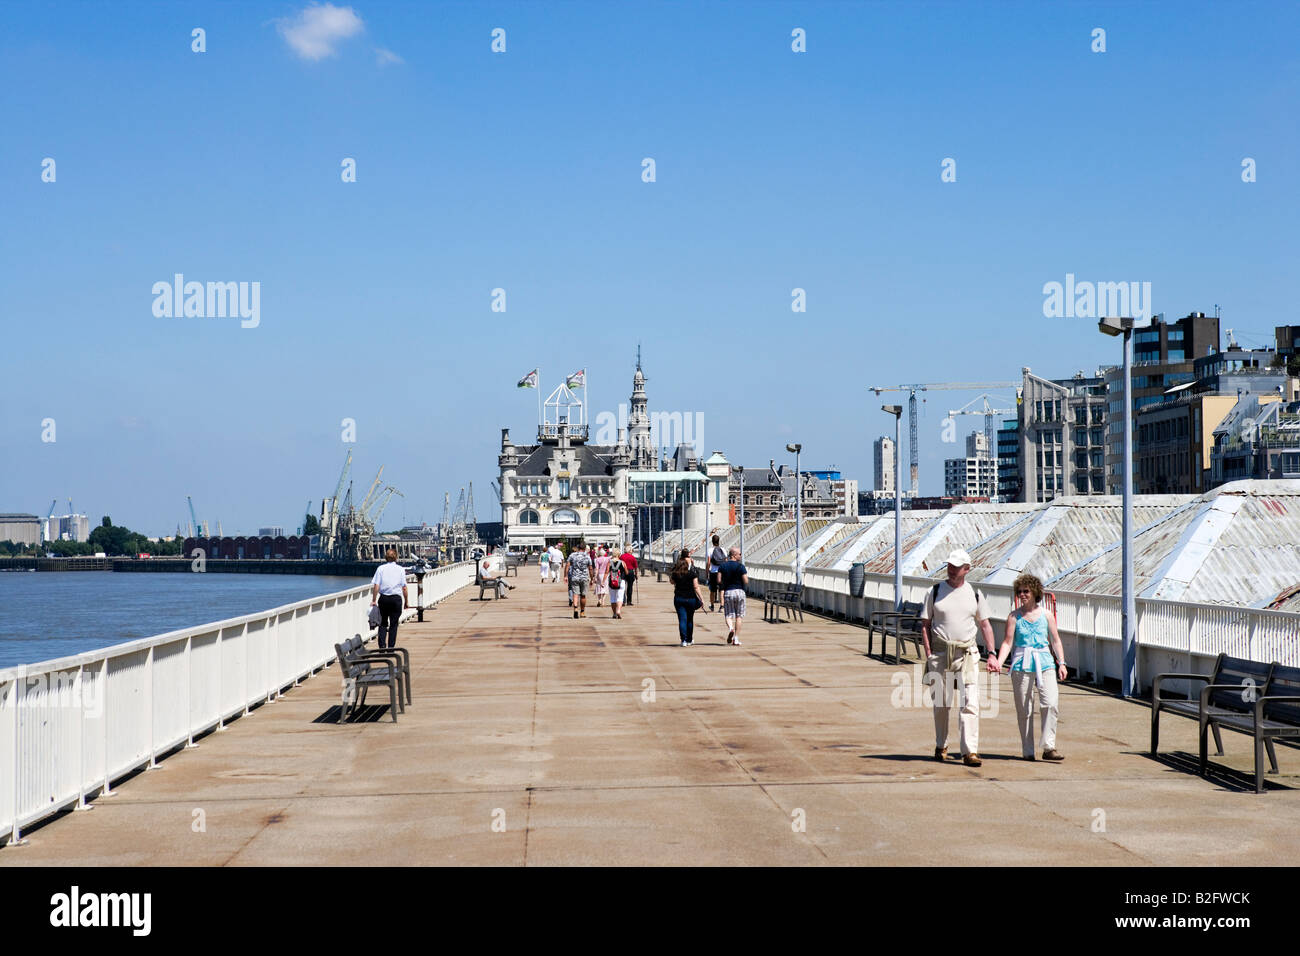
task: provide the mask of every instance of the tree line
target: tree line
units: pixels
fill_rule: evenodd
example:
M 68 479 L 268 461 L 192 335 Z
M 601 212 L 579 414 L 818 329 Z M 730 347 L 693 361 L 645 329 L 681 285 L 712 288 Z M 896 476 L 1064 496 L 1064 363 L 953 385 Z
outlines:
M 183 541 L 179 538 L 167 540 L 149 541 L 146 535 L 133 531 L 127 527 L 114 525 L 110 516 L 103 516 L 100 525 L 92 530 L 87 542 L 61 541 L 52 541 L 41 544 L 19 544 L 8 540 L 0 541 L 0 557 L 35 557 L 49 555 L 60 557 L 92 556 L 101 552 L 111 556 L 133 556 L 140 553 L 162 556 L 178 556 L 182 554 Z

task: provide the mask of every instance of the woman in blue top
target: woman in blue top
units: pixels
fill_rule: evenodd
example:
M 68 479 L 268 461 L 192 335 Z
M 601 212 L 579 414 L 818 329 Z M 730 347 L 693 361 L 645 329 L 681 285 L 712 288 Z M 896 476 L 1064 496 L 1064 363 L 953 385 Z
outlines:
M 1024 759 L 1035 760 L 1033 721 L 1033 697 L 1036 690 L 1039 705 L 1044 761 L 1060 761 L 1065 758 L 1056 750 L 1056 732 L 1058 717 L 1058 679 L 1064 681 L 1068 675 L 1061 641 L 1054 616 L 1040 604 L 1043 592 L 1041 581 L 1033 575 L 1022 574 L 1014 581 L 1014 589 L 1019 608 L 1007 619 L 1005 636 L 995 661 L 991 656 L 988 666 L 989 672 L 998 673 L 1011 656 L 1011 678 Z

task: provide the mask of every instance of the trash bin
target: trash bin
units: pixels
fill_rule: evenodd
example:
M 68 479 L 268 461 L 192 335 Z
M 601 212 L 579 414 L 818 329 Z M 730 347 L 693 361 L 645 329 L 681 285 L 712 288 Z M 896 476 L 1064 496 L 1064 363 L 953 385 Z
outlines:
M 865 584 L 865 563 L 861 562 L 856 562 L 852 564 L 849 573 L 849 582 L 851 595 L 856 598 L 860 598 L 864 596 Z

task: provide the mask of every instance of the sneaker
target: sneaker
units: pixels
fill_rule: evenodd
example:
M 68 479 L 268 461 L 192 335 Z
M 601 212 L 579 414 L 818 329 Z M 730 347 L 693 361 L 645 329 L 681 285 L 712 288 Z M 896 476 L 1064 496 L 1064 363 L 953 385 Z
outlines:
M 972 767 L 979 767 L 982 765 L 982 761 L 977 753 L 970 753 L 963 756 L 963 761 L 964 765 Z
M 576 609 L 574 609 L 573 614 L 574 619 L 578 619 L 579 617 L 579 611 Z
M 585 618 L 585 610 L 580 612 L 579 616 L 583 618 Z
M 684 639 L 680 641 L 680 647 L 684 647 L 688 646 L 688 642 Z
M 733 638 L 731 643 L 738 646 L 742 643 L 738 637 L 737 638 Z
M 733 644 L 735 640 L 734 630 L 729 632 L 727 640 L 727 644 Z
M 1050 749 L 1044 751 L 1042 756 L 1045 761 L 1059 762 L 1065 759 L 1056 749 Z
M 934 753 L 934 759 L 941 762 L 947 757 L 947 747 L 936 747 Z
M 693 640 L 689 640 L 685 642 L 685 646 L 693 646 Z

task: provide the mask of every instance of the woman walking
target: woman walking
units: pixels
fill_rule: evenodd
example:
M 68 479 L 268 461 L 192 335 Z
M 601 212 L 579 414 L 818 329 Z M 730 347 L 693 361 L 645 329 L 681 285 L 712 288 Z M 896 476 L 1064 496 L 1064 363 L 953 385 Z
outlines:
M 545 548 L 540 552 L 539 559 L 541 583 L 546 583 L 549 570 L 550 560 L 550 552 L 549 548 Z
M 610 595 L 610 604 L 614 620 L 622 618 L 621 612 L 623 601 L 623 591 L 625 586 L 623 565 L 618 557 L 611 555 L 609 560 L 608 571 L 608 584 Z
M 1044 760 L 1057 762 L 1065 759 L 1056 749 L 1056 733 L 1058 718 L 1058 677 L 1062 682 L 1069 676 L 1055 617 L 1040 604 L 1043 592 L 1041 581 L 1033 575 L 1022 574 L 1014 581 L 1014 589 L 1019 608 L 1007 619 L 1005 636 L 995 661 L 990 657 L 988 671 L 998 673 L 1011 656 L 1011 678 L 1024 759 L 1034 761 L 1033 697 L 1038 696 Z
M 609 594 L 609 580 L 608 582 L 610 559 L 607 549 L 602 545 L 596 553 L 595 564 L 595 580 L 596 606 L 601 607 L 603 598 Z
M 740 628 L 746 612 L 746 589 L 748 585 L 747 569 L 741 561 L 741 553 L 739 547 L 732 547 L 728 554 L 728 559 L 719 566 L 720 587 L 722 591 L 724 618 L 729 629 L 727 644 L 740 645 Z
M 674 587 L 674 605 L 678 618 L 681 647 L 693 646 L 693 619 L 695 611 L 704 605 L 698 591 L 698 584 L 695 569 L 691 562 L 689 549 L 682 549 L 676 562 L 669 573 Z

